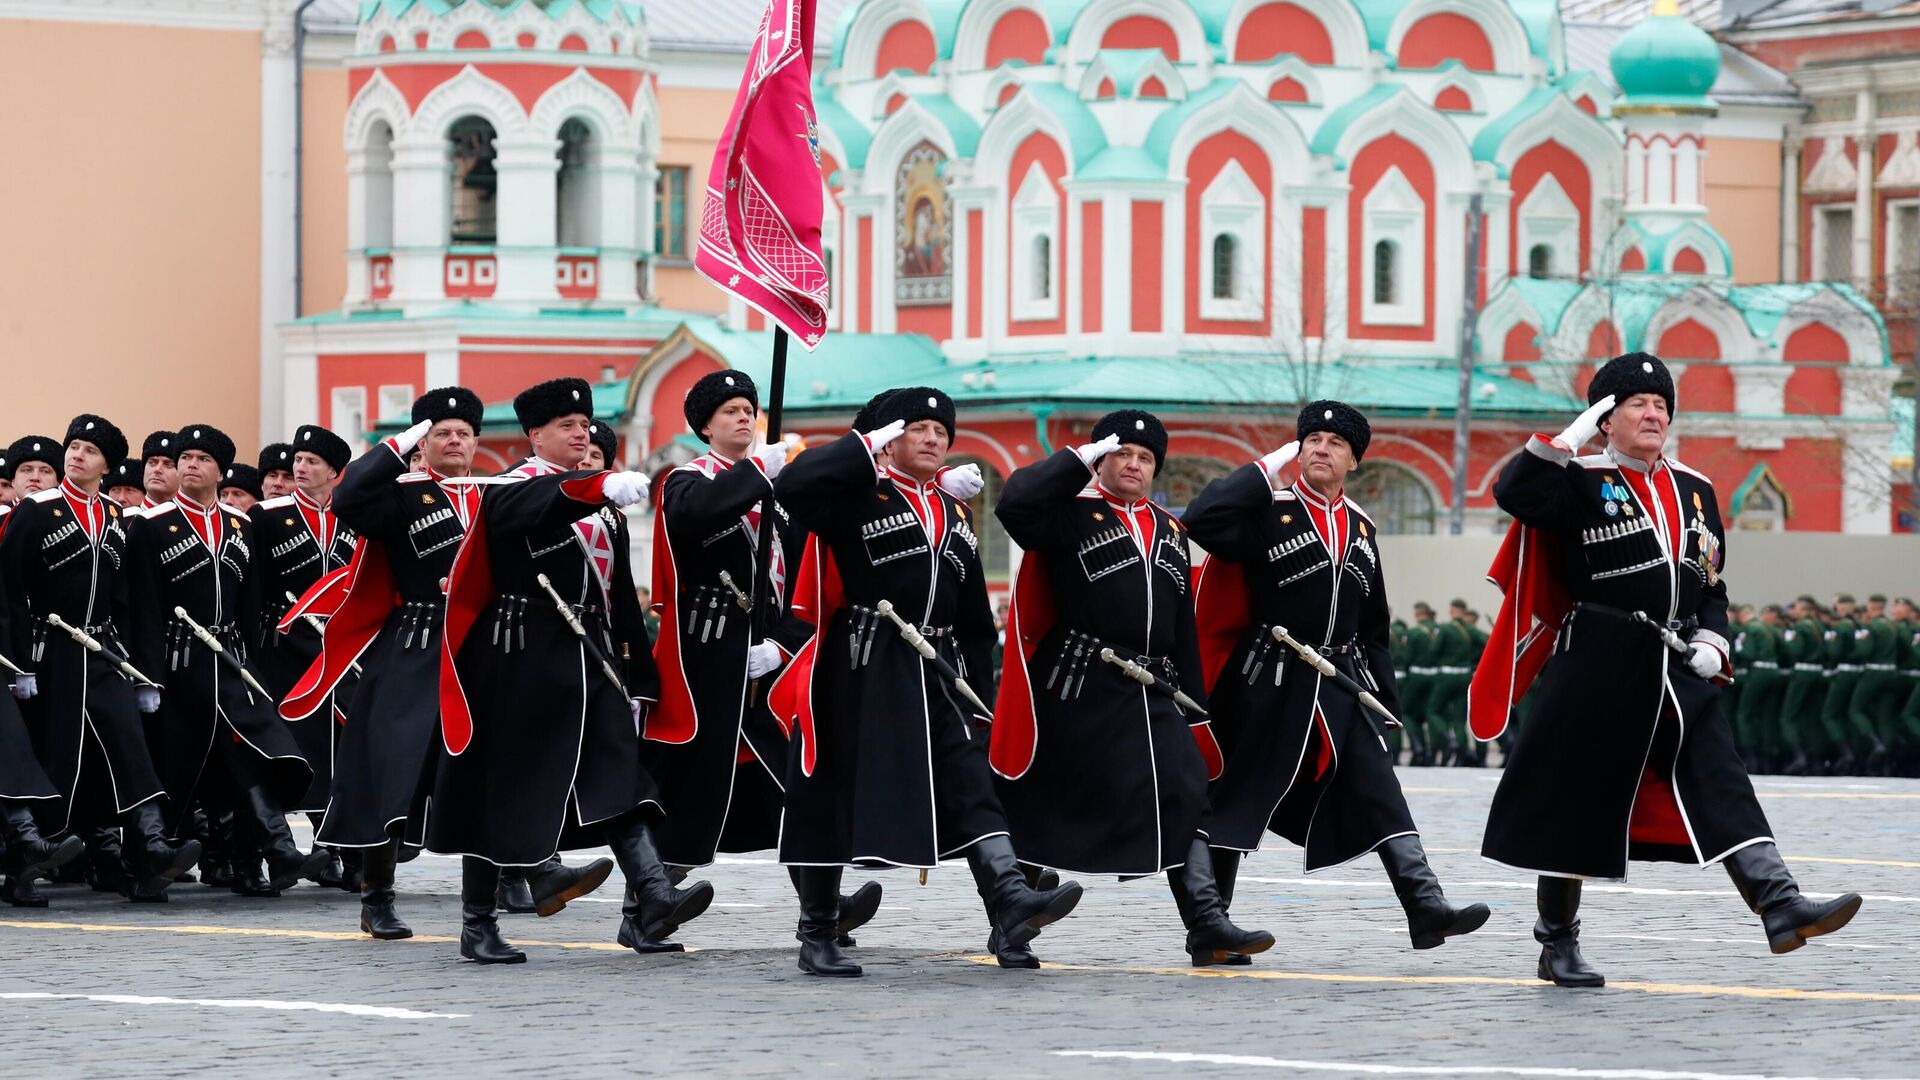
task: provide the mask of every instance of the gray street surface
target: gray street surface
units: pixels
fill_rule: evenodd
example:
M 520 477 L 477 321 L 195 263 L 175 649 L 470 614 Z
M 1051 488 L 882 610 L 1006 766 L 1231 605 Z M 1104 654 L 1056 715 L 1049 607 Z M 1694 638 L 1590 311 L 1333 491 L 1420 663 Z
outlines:
M 1408 768 L 1400 774 L 1435 864 L 1453 900 L 1486 900 L 1495 913 L 1482 932 L 1415 954 L 1383 872 L 1371 858 L 1307 880 L 1297 852 L 1279 841 L 1243 866 L 1234 916 L 1281 939 L 1252 969 L 1189 969 L 1164 881 L 1092 881 L 1080 911 L 1036 940 L 1047 970 L 1004 972 L 983 957 L 987 925 L 963 864 L 936 870 L 924 888 L 911 871 L 881 873 L 888 897 L 855 951 L 868 976 L 844 982 L 804 977 L 796 971 L 792 888 L 769 852 L 729 859 L 704 873 L 719 891 L 717 908 L 681 932 L 687 954 L 640 957 L 615 946 L 621 878 L 553 918 L 503 917 L 503 931 L 531 954 L 524 966 L 481 968 L 458 960 L 458 860 L 428 855 L 400 868 L 401 912 L 420 936 L 390 944 L 358 934 L 356 898 L 304 884 L 277 900 L 245 899 L 198 885 L 175 886 L 167 906 L 136 906 L 74 886 L 48 888 L 50 909 L 0 909 L 0 1016 L 16 1040 L 0 1076 L 178 1075 L 201 1070 L 256 1076 L 703 1075 L 1219 1076 L 1920 1077 L 1920 781 L 1766 777 L 1756 782 L 1784 852 L 1808 893 L 1863 892 L 1868 902 L 1848 930 L 1776 958 L 1722 871 L 1638 864 L 1625 885 L 1589 885 L 1584 913 L 1586 955 L 1611 981 L 1604 991 L 1561 991 L 1535 980 L 1531 881 L 1476 857 L 1495 772 Z

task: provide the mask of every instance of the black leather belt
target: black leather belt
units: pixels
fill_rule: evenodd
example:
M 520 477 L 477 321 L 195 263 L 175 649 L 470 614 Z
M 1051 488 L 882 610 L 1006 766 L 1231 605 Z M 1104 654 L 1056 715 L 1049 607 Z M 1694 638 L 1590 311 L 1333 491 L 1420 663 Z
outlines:
M 1631 622 L 1637 622 L 1636 613 L 1603 604 L 1581 601 L 1574 605 L 1575 611 L 1589 611 L 1609 617 Z M 1688 634 L 1699 628 L 1700 623 L 1697 617 L 1690 617 L 1686 619 L 1653 620 L 1656 625 L 1663 625 L 1666 629 L 1682 635 Z

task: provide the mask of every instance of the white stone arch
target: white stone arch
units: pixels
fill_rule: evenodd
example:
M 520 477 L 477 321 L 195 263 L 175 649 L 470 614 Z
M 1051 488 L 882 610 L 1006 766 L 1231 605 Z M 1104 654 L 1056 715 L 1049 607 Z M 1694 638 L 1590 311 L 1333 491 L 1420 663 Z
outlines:
M 901 160 L 911 148 L 923 141 L 930 142 L 951 160 L 958 157 L 957 147 L 947 127 L 922 106 L 910 98 L 899 110 L 885 120 L 876 131 L 867 156 L 870 168 L 864 170 L 862 189 L 865 193 L 884 196 L 890 201 L 894 193 L 895 173 Z
M 1037 16 L 1046 30 L 1050 48 L 1055 36 L 1055 29 L 1041 0 L 970 0 L 960 16 L 955 33 L 952 51 L 953 69 L 962 72 L 984 70 L 986 51 L 994 28 L 1002 17 L 1013 11 L 1026 10 Z M 987 100 L 990 106 L 994 99 L 991 95 Z
M 491 9 L 482 3 L 463 9 L 458 17 L 437 21 L 427 26 L 429 50 L 455 52 L 478 52 L 482 50 L 456 50 L 455 43 L 460 36 L 470 31 L 478 31 L 489 40 L 489 50 L 512 50 L 516 48 L 514 32 L 495 17 L 490 17 Z
M 1544 107 L 1517 124 L 1504 136 L 1495 152 L 1495 161 L 1507 172 L 1526 154 L 1546 141 L 1556 141 L 1572 150 L 1588 169 L 1593 206 L 1588 208 L 1591 219 L 1598 228 L 1600 203 L 1605 193 L 1620 190 L 1623 150 L 1621 144 L 1602 121 L 1578 108 L 1570 96 L 1555 95 Z
M 1164 0 L 1092 0 L 1075 19 L 1067 41 L 1065 57 L 1067 65 L 1073 67 L 1090 62 L 1100 49 L 1100 42 L 1106 31 L 1114 23 L 1133 15 L 1147 16 L 1166 23 L 1172 29 L 1181 54 L 1180 63 L 1195 66 L 1201 79 L 1205 81 L 1213 53 L 1198 15 L 1187 3 L 1168 3 Z
M 982 132 L 974 157 L 974 175 L 987 183 L 1004 182 L 1014 154 L 1027 137 L 1037 132 L 1046 134 L 1059 148 L 1066 167 L 1062 181 L 1073 174 L 1076 165 L 1072 143 L 1065 126 L 1053 112 L 1038 102 L 1034 95 L 1022 92 L 990 117 Z
M 1471 152 L 1457 126 L 1403 86 L 1399 92 L 1355 120 L 1339 138 L 1334 151 L 1342 160 L 1350 162 L 1358 152 L 1379 138 L 1395 134 L 1414 144 L 1427 158 L 1435 177 L 1436 195 L 1445 190 L 1468 190 L 1475 185 L 1475 172 Z
M 1467 95 L 1471 112 L 1483 114 L 1487 112 L 1488 98 L 1481 80 L 1463 64 L 1455 63 L 1445 70 L 1438 79 L 1433 82 L 1428 95 L 1429 104 L 1434 104 L 1437 112 L 1437 99 L 1448 88 L 1458 89 Z
M 1024 85 L 1022 74 L 1024 68 L 1004 67 L 997 70 L 987 83 L 985 92 L 979 103 L 982 114 L 991 114 L 1001 107 L 999 101 L 1002 92 L 1009 86 L 1014 87 L 1017 95 L 1020 87 Z
M 377 70 L 354 98 L 343 124 L 343 144 L 349 152 L 365 147 L 376 122 L 385 122 L 396 139 L 401 137 L 410 120 L 409 111 L 404 97 L 388 79 L 383 71 Z
M 1407 32 L 1422 19 L 1433 14 L 1449 13 L 1464 16 L 1479 25 L 1492 47 L 1495 72 L 1507 75 L 1523 75 L 1527 71 L 1530 48 L 1525 29 L 1504 0 L 1416 0 L 1403 7 L 1393 21 L 1387 37 L 1386 53 L 1397 60 Z
M 661 146 L 660 115 L 654 88 L 650 79 L 642 78 L 628 109 L 632 119 L 635 141 L 644 160 L 652 161 L 658 158 Z
M 850 24 L 840 66 L 844 78 L 857 81 L 874 78 L 882 74 L 876 70 L 878 48 L 888 32 L 900 21 L 911 20 L 923 24 L 938 47 L 938 37 L 933 20 L 923 0 L 862 0 Z
M 1880 329 L 1871 316 L 1830 287 L 1822 287 L 1820 291 L 1792 306 L 1766 342 L 1769 359 L 1781 359 L 1786 343 L 1793 333 L 1810 325 L 1821 324 L 1839 334 L 1848 346 L 1850 366 L 1881 366 L 1884 362 L 1885 348 Z
M 1726 297 L 1711 289 L 1697 287 L 1684 290 L 1672 296 L 1655 312 L 1646 325 L 1640 345 L 1643 351 L 1657 352 L 1658 343 L 1667 331 L 1680 323 L 1690 319 L 1699 323 L 1715 335 L 1720 351 L 1720 361 L 1697 361 L 1703 363 L 1733 363 L 1762 358 L 1767 355 L 1767 346 L 1755 338 L 1741 313 Z
M 1543 175 L 1514 210 L 1514 250 L 1518 252 L 1516 263 L 1510 270 L 1513 277 L 1532 276 L 1531 253 L 1537 247 L 1545 246 L 1549 252 L 1548 276 L 1570 276 L 1577 273 L 1581 242 L 1580 209 L 1554 175 L 1550 173 Z
M 1149 79 L 1157 78 L 1166 89 L 1165 100 L 1182 101 L 1187 97 L 1185 84 L 1172 63 L 1160 52 L 1147 59 L 1129 81 L 1123 85 L 1120 76 L 1107 65 L 1104 58 L 1097 55 L 1084 71 L 1079 81 L 1078 96 L 1084 101 L 1098 100 L 1098 86 L 1104 80 L 1113 80 L 1117 97 L 1136 98 L 1141 86 Z
M 1611 325 L 1613 338 L 1624 350 L 1626 341 L 1625 329 L 1614 316 L 1612 299 L 1604 283 L 1594 283 L 1587 286 L 1568 303 L 1550 337 L 1543 340 L 1540 346 L 1543 360 L 1576 364 L 1587 361 L 1586 350 L 1595 328 L 1603 322 Z
M 528 126 L 535 135 L 557 137 L 562 124 L 569 119 L 582 119 L 606 145 L 634 145 L 638 132 L 628 107 L 611 88 L 581 68 L 546 90 L 535 103 L 529 117 Z
M 1260 95 L 1264 98 L 1270 98 L 1273 87 L 1284 79 L 1291 78 L 1304 88 L 1308 104 L 1323 105 L 1325 100 L 1321 82 L 1312 67 L 1296 56 L 1290 55 L 1264 67 L 1264 77 L 1259 84 L 1261 88 Z
M 913 89 L 906 79 L 896 73 L 889 73 L 881 78 L 875 89 L 871 99 L 869 120 L 876 124 L 884 122 L 888 116 L 887 107 L 892 98 L 897 95 L 910 100 L 913 95 Z
M 1231 62 L 1243 23 L 1257 9 L 1276 2 L 1290 3 L 1316 17 L 1327 31 L 1334 54 L 1334 66 L 1358 68 L 1364 65 L 1369 49 L 1365 24 L 1350 0 L 1234 0 L 1223 27 L 1222 38 L 1222 55 Z
M 1540 337 L 1540 352 L 1545 355 L 1549 336 L 1542 316 L 1518 288 L 1500 287 L 1490 296 L 1477 321 L 1478 354 L 1483 360 L 1492 361 L 1495 351 L 1502 348 L 1507 334 L 1517 325 L 1524 323 L 1535 327 Z
M 1276 201 L 1282 183 L 1306 180 L 1312 156 L 1308 141 L 1292 118 L 1241 82 L 1217 98 L 1195 109 L 1172 139 L 1168 154 L 1169 177 L 1186 177 L 1189 156 L 1200 143 L 1225 130 L 1235 130 L 1251 139 L 1267 154 L 1273 178 Z
M 1714 232 L 1702 223 L 1689 221 L 1670 234 L 1665 243 L 1662 253 L 1663 265 L 1649 269 L 1669 273 L 1679 273 L 1672 267 L 1681 249 L 1691 248 L 1701 256 L 1706 268 L 1703 277 L 1729 277 L 1731 272 L 1725 250 Z
M 444 139 L 455 120 L 471 115 L 486 119 L 494 126 L 497 142 L 531 137 L 528 119 L 515 95 L 504 85 L 482 74 L 473 65 L 467 65 L 458 74 L 429 93 L 415 112 L 406 136 L 409 141 L 432 141 Z

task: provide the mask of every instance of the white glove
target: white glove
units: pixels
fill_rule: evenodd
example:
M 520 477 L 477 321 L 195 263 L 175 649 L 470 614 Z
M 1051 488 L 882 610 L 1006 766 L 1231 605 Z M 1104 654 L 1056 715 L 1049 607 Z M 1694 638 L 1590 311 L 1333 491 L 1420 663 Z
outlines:
M 866 433 L 862 437 L 870 454 L 876 454 L 883 448 L 903 434 L 906 426 L 904 420 L 895 420 L 880 428 Z
M 1615 396 L 1610 394 L 1593 404 L 1576 419 L 1553 441 L 1571 450 L 1577 452 L 1598 433 L 1600 420 L 1603 415 L 1615 407 Z
M 37 676 L 32 673 L 22 673 L 15 676 L 11 691 L 15 698 L 22 701 L 29 700 L 37 694 Z
M 964 502 L 970 499 L 984 487 L 984 479 L 977 463 L 968 463 L 960 466 L 942 468 L 936 475 L 936 481 L 939 487 L 957 499 Z
M 394 438 L 394 445 L 401 458 L 405 459 L 426 435 L 432 426 L 432 421 L 422 421 L 415 424 Z
M 624 507 L 636 505 L 647 498 L 650 480 L 643 472 L 610 472 L 603 483 L 602 491 L 607 500 L 617 506 Z
M 1275 476 L 1286 466 L 1297 458 L 1300 448 L 1299 441 L 1295 440 L 1264 456 L 1260 460 L 1261 467 L 1270 478 Z
M 1120 442 L 1118 434 L 1110 434 L 1097 442 L 1084 445 L 1076 448 L 1075 452 L 1089 469 L 1093 469 L 1098 461 L 1106 455 L 1118 449 Z
M 630 708 L 637 731 L 640 726 L 648 703 L 643 699 L 636 697 L 630 699 Z
M 783 440 L 764 445 L 750 456 L 758 465 L 769 481 L 775 479 L 786 463 L 790 448 L 786 442 Z
M 783 661 L 781 652 L 777 645 L 769 641 L 762 641 L 752 644 L 749 648 L 747 656 L 747 674 L 750 679 L 758 679 L 779 667 Z
M 146 715 L 151 715 L 159 710 L 161 702 L 161 694 L 159 690 L 151 686 L 142 685 L 135 687 L 136 704 L 139 712 Z
M 1686 661 L 1693 672 L 1703 679 L 1713 679 L 1722 673 L 1722 657 L 1718 650 L 1703 642 L 1697 642 L 1692 645 L 1691 654 Z

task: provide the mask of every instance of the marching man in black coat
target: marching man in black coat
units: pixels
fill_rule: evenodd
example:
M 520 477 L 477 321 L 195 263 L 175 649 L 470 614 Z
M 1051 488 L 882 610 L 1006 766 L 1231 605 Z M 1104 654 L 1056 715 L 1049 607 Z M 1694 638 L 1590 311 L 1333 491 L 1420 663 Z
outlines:
M 243 513 L 217 501 L 217 489 L 235 454 L 231 438 L 208 424 L 181 428 L 173 442 L 180 484 L 173 500 L 148 509 L 130 526 L 128 552 L 132 628 L 127 638 L 134 663 L 163 686 L 161 771 L 167 788 L 169 829 L 178 836 L 188 827 L 195 800 L 207 785 L 221 783 L 235 796 L 237 821 L 252 828 L 244 843 L 250 873 L 238 875 L 234 887 L 250 895 L 272 895 L 323 870 L 330 858 L 322 849 L 303 854 L 294 843 L 285 816 L 312 782 L 312 773 L 289 728 L 248 663 L 247 640 L 258 619 L 261 579 L 254 537 Z M 247 880 L 258 875 L 257 856 L 266 860 L 265 880 Z
M 1199 704 L 1205 697 L 1192 603 L 1186 529 L 1148 497 L 1166 452 L 1168 434 L 1157 416 L 1123 409 L 1097 421 L 1089 443 L 1010 474 L 995 513 L 1024 554 L 1010 607 L 1006 659 L 989 750 L 1002 800 L 1024 862 L 1065 872 L 1137 877 L 1166 873 L 1187 934 L 1187 948 L 1196 966 L 1263 951 L 1274 943 L 1270 933 L 1243 931 L 1230 922 L 1214 878 L 1206 831 L 1208 781 L 1221 768 L 1219 749 Z M 1030 953 L 1013 958 L 1002 948 L 998 956 L 1004 966 L 1039 966 Z
M 378 940 L 411 938 L 413 931 L 395 913 L 394 881 L 400 846 L 423 847 L 427 805 L 441 749 L 439 690 L 446 582 L 462 539 L 478 513 L 484 480 L 468 481 L 484 404 L 464 386 L 432 389 L 412 404 L 413 426 L 347 465 L 332 496 L 340 528 L 360 537 L 350 565 L 301 595 L 299 603 L 282 616 L 280 626 L 290 628 L 310 615 L 327 617 L 321 651 L 282 702 L 282 714 L 303 724 L 331 723 L 331 709 L 345 707 L 331 794 L 316 840 L 325 845 L 358 850 L 362 894 L 360 927 Z M 363 672 L 349 701 L 336 690 L 358 665 Z M 417 449 L 425 459 L 421 471 L 410 472 L 406 462 Z
M 1490 913 L 1484 903 L 1457 908 L 1448 903 L 1425 853 L 1393 768 L 1382 725 L 1388 721 L 1278 637 L 1278 630 L 1311 649 L 1395 716 L 1400 711 L 1389 651 L 1390 613 L 1375 524 L 1344 495 L 1344 480 L 1360 463 L 1371 439 L 1364 415 L 1338 400 L 1307 404 L 1297 420 L 1295 441 L 1207 486 L 1183 514 L 1193 539 L 1210 553 L 1197 590 L 1200 647 L 1226 766 L 1213 790 L 1209 834 L 1223 897 L 1229 902 L 1240 856 L 1256 849 L 1269 829 L 1304 848 L 1305 871 L 1313 874 L 1377 851 L 1406 914 L 1413 947 L 1429 949 L 1482 926 Z M 1299 479 L 1282 485 L 1278 474 L 1298 456 Z
M 918 387 L 893 392 L 876 410 L 879 427 L 806 452 L 783 471 L 777 489 L 780 500 L 814 537 L 794 608 L 815 623 L 816 633 L 780 678 L 777 714 L 794 725 L 779 846 L 779 859 L 790 868 L 801 903 L 799 967 L 813 975 L 861 975 L 837 943 L 839 883 L 844 865 L 932 868 L 941 858 L 964 852 L 1000 943 L 1019 948 L 1078 904 L 1082 887 L 1072 881 L 1048 891 L 1030 888 L 1018 865 L 974 718 L 985 721 L 994 630 L 970 509 L 939 482 L 955 429 L 953 401 L 937 389 Z M 908 641 L 900 624 L 934 653 L 929 660 Z
M 636 892 L 617 935 L 620 943 L 646 952 L 708 908 L 714 892 L 704 881 L 682 891 L 672 887 L 649 830 L 661 813 L 657 788 L 639 759 L 643 712 L 658 697 L 658 682 L 629 565 L 629 542 L 622 508 L 645 499 L 647 480 L 641 473 L 559 471 L 554 461 L 584 461 L 590 438 L 591 389 L 583 380 L 568 378 L 540 384 L 518 395 L 513 406 L 534 450 L 527 466 L 486 486 L 449 578 L 441 685 L 442 730 L 447 753 L 435 781 L 428 847 L 465 855 L 461 954 L 482 963 L 518 963 L 526 957 L 501 939 L 494 916 L 499 866 L 525 866 L 539 913 L 549 915 L 602 884 L 613 867 L 604 859 L 577 870 L 547 861 L 557 851 L 607 843 Z
M 332 507 L 334 489 L 351 456 L 350 446 L 330 429 L 304 424 L 295 431 L 292 458 L 295 492 L 259 502 L 248 515 L 256 542 L 256 563 L 261 575 L 259 615 L 253 663 L 269 693 L 283 700 L 320 654 L 322 637 L 318 620 L 294 619 L 283 633 L 276 627 L 290 606 L 321 578 L 347 566 L 358 540 L 352 529 L 341 524 Z M 354 680 L 349 677 L 332 693 L 329 705 L 316 711 L 311 721 L 294 724 L 294 735 L 314 775 L 310 786 L 290 809 L 308 813 L 317 821 L 328 804 L 335 768 L 335 749 Z M 331 863 L 321 883 L 338 885 L 342 875 L 337 856 L 330 856 Z
M 1581 881 L 1626 878 L 1630 858 L 1725 866 L 1744 900 L 1762 918 L 1773 953 L 1784 953 L 1847 924 L 1862 902 L 1856 893 L 1819 905 L 1803 897 L 1780 856 L 1719 708 L 1720 686 L 1730 681 L 1724 531 L 1711 481 L 1662 453 L 1674 407 L 1674 378 L 1658 357 L 1635 352 L 1609 361 L 1591 380 L 1588 409 L 1555 439 L 1535 435 L 1505 467 L 1495 487 L 1496 501 L 1516 521 L 1491 575 L 1507 594 L 1488 649 L 1473 680 L 1471 713 L 1476 737 L 1494 739 L 1537 672 L 1540 685 L 1493 800 L 1482 851 L 1489 860 L 1538 874 L 1539 977 L 1562 986 L 1600 986 L 1604 977 L 1584 962 L 1578 943 Z M 1580 449 L 1598 432 L 1607 438 L 1603 452 L 1583 456 Z
M 12 695 L 23 702 L 44 694 L 38 713 L 37 755 L 62 798 L 37 815 L 51 835 L 106 825 L 117 815 L 126 834 L 127 896 L 137 900 L 164 900 L 167 885 L 200 858 L 201 845 L 193 840 L 177 846 L 168 843 L 161 807 L 164 792 L 148 749 L 140 713 L 158 709 L 158 691 L 136 677 L 159 680 L 159 671 L 131 672 L 120 628 L 130 625 L 127 588 L 128 546 L 121 511 L 100 495 L 99 486 L 110 465 L 126 456 L 126 437 L 103 417 L 83 414 L 69 424 L 62 484 L 22 500 L 8 515 L 0 543 L 0 580 L 5 582 L 0 630 L 9 658 L 23 670 L 12 679 Z

